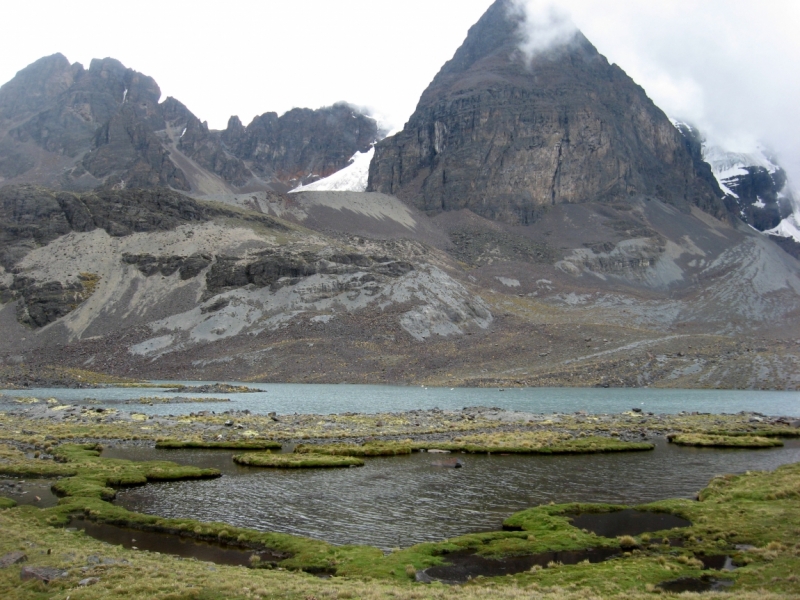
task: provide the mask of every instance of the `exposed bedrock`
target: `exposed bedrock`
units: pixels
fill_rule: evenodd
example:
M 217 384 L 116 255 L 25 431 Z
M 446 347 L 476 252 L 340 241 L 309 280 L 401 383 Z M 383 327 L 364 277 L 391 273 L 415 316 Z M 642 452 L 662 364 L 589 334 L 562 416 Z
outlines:
M 683 138 L 666 116 L 618 66 L 610 64 L 579 31 L 567 43 L 530 58 L 519 50 L 521 16 L 511 10 L 511 1 L 497 0 L 471 30 L 452 60 L 446 63 L 423 94 L 414 114 L 401 132 L 378 143 L 370 171 L 368 190 L 394 194 L 430 214 L 467 208 L 484 217 L 510 222 L 531 223 L 550 205 L 598 200 L 611 201 L 637 196 L 651 196 L 687 209 L 694 204 L 720 217 L 726 213 L 720 190 L 700 157 L 693 157 Z

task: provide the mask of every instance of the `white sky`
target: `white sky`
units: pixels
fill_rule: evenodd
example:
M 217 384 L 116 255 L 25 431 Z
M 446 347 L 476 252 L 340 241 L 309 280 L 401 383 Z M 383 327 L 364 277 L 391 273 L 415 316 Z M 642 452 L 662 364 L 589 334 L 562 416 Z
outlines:
M 173 95 L 213 128 L 224 128 L 230 115 L 237 114 L 246 125 L 256 115 L 268 111 L 284 112 L 295 106 L 321 107 L 342 100 L 369 107 L 399 127 L 410 116 L 422 91 L 463 40 L 467 31 L 493 0 L 199 0 L 139 0 L 134 3 L 113 3 L 106 0 L 4 2 L 1 13 L 6 26 L 0 40 L 0 82 L 8 81 L 21 68 L 43 56 L 58 52 L 88 67 L 91 58 L 111 56 L 157 80 L 164 96 Z M 714 140 L 743 151 L 760 139 L 773 148 L 798 185 L 800 175 L 800 0 L 564 0 L 554 3 L 569 12 L 580 29 L 610 61 L 619 64 L 671 116 L 693 120 Z

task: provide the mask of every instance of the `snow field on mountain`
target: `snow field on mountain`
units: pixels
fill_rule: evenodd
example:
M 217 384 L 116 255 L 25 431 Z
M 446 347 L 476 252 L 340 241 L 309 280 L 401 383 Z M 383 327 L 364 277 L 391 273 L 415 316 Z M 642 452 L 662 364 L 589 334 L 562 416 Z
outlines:
M 348 166 L 327 177 L 307 185 L 301 185 L 289 192 L 293 193 L 308 191 L 344 191 L 365 192 L 367 187 L 370 163 L 374 154 L 374 147 L 365 152 L 356 152 L 350 160 L 353 161 Z

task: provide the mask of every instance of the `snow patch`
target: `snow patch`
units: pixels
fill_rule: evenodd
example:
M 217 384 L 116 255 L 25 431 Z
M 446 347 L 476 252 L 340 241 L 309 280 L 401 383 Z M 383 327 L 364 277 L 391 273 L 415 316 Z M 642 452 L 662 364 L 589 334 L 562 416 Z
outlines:
M 289 192 L 293 193 L 308 191 L 344 191 L 365 192 L 367 187 L 370 163 L 374 154 L 374 146 L 366 152 L 357 152 L 350 160 L 350 164 L 346 167 L 327 177 L 307 185 L 300 185 Z
M 766 231 L 763 233 L 780 237 L 792 238 L 796 242 L 800 243 L 800 211 L 798 211 L 781 221 L 775 228 Z

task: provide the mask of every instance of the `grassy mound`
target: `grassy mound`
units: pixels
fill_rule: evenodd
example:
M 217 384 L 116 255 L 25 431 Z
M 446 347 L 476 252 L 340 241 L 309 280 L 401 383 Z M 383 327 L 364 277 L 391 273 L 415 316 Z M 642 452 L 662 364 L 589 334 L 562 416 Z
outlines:
M 261 453 L 257 454 L 250 454 L 234 455 L 233 460 L 238 464 L 249 466 L 279 468 L 329 468 L 359 466 L 364 466 L 364 461 L 358 458 L 350 456 L 339 456 L 320 454 L 278 454 Z
M 748 435 L 739 435 L 735 436 L 725 435 L 697 434 L 678 434 L 668 436 L 669 441 L 678 445 L 700 447 L 737 448 L 751 449 L 781 447 L 785 444 L 779 439 Z
M 163 440 L 156 443 L 156 449 L 218 449 L 241 450 L 266 450 L 281 449 L 282 443 L 273 440 L 253 441 L 191 441 Z
M 402 455 L 411 454 L 413 445 L 409 442 L 379 441 L 372 441 L 360 445 L 352 443 L 342 443 L 318 445 L 310 444 L 304 444 L 298 445 L 295 449 L 295 453 L 309 453 L 342 456 L 353 456 L 368 457 Z
M 0 496 L 0 509 L 6 509 L 15 507 L 17 504 L 15 501 L 9 498 L 4 497 Z
M 524 432 L 482 434 L 460 437 L 451 442 L 414 442 L 411 446 L 415 449 L 435 449 L 476 453 L 543 454 L 583 454 L 634 451 L 645 451 L 655 449 L 653 444 L 641 442 L 626 442 L 611 437 L 599 436 L 573 437 L 568 434 L 552 432 Z

